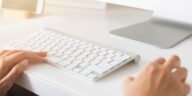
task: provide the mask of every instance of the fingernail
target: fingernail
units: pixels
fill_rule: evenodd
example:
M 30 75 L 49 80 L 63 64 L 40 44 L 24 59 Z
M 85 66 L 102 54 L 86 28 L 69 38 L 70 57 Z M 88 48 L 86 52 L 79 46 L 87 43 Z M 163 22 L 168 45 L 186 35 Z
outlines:
M 45 55 L 42 57 L 46 57 L 48 53 L 47 51 L 45 51 L 41 52 Z
M 43 58 L 43 62 L 47 62 L 47 59 L 45 58 Z
M 44 52 L 47 57 L 48 52 Z
M 165 58 L 161 57 L 157 59 L 157 62 L 161 64 L 165 62 L 166 61 Z
M 44 57 L 40 57 L 40 62 L 46 62 L 46 59 Z
M 176 55 L 174 55 L 174 58 L 178 61 L 176 62 L 180 62 L 180 58 Z
M 180 58 L 176 55 L 174 55 L 171 57 L 174 62 L 177 63 L 178 67 L 179 67 L 181 63 Z

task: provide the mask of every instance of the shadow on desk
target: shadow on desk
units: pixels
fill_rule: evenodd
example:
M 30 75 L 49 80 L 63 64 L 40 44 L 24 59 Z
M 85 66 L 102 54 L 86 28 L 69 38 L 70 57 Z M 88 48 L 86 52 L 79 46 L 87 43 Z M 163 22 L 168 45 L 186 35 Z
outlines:
M 14 84 L 12 88 L 8 91 L 7 96 L 39 96 L 35 94 L 20 86 L 16 84 Z

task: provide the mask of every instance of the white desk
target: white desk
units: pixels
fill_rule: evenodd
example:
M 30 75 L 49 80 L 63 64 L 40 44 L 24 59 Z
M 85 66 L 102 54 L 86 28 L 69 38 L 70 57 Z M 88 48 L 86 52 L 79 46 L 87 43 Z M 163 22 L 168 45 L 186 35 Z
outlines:
M 98 82 L 92 83 L 87 83 L 83 81 L 79 80 L 68 75 L 57 68 L 47 64 L 35 64 L 30 66 L 30 67 L 21 78 L 18 79 L 17 83 L 33 92 L 38 94 L 42 96 L 122 96 L 122 83 L 125 77 L 137 73 L 143 66 L 147 62 L 156 58 L 160 56 L 167 57 L 171 56 L 173 54 L 177 54 L 181 57 L 183 66 L 186 66 L 189 70 L 189 77 L 191 81 L 192 79 L 192 38 L 188 39 L 177 46 L 171 49 L 160 49 L 143 45 L 123 38 L 111 35 L 109 32 L 113 29 L 134 24 L 142 21 L 150 17 L 150 13 L 148 13 L 138 10 L 134 10 L 129 8 L 121 7 L 110 7 L 107 12 L 96 10 L 94 12 L 89 10 L 76 10 L 72 9 L 68 10 L 64 9 L 59 11 L 61 15 L 57 16 L 51 16 L 40 19 L 26 21 L 24 22 L 19 22 L 16 24 L 10 24 L 0 27 L 0 45 L 4 45 L 8 42 L 24 36 L 28 35 L 36 30 L 47 27 L 54 28 L 73 35 L 107 45 L 124 50 L 140 54 L 142 58 L 140 64 L 133 64 L 127 65 L 117 71 L 114 72 L 105 78 Z M 50 7 L 49 12 L 53 11 Z

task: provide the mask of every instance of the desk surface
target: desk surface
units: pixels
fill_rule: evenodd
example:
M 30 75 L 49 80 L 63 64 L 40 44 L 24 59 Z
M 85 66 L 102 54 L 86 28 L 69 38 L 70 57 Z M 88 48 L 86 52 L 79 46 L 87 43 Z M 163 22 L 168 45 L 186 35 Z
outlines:
M 119 37 L 110 34 L 110 30 L 134 24 L 140 22 L 144 21 L 150 17 L 150 12 L 147 12 L 140 10 L 116 6 L 112 6 L 107 11 L 97 10 L 85 10 L 63 9 L 58 11 L 58 15 L 52 16 L 46 16 L 43 18 L 19 22 L 14 24 L 8 24 L 0 27 L 0 45 L 2 46 L 8 42 L 30 34 L 42 28 L 51 28 L 59 30 L 69 34 L 77 36 L 89 40 L 123 50 L 135 53 L 140 54 L 142 58 L 140 64 L 128 64 L 99 81 L 94 83 L 89 83 L 82 81 L 70 76 L 64 72 L 55 67 L 48 64 L 37 64 L 31 65 L 22 77 L 17 80 L 18 84 L 42 96 L 122 96 L 122 83 L 125 77 L 129 75 L 135 75 L 143 66 L 147 62 L 161 56 L 168 57 L 174 54 L 178 54 L 181 58 L 183 66 L 187 67 L 189 71 L 189 81 L 192 80 L 192 53 L 191 55 L 192 47 L 192 37 L 186 40 L 177 46 L 173 48 L 169 49 L 160 49 L 144 45 Z M 55 10 L 49 9 L 49 12 Z

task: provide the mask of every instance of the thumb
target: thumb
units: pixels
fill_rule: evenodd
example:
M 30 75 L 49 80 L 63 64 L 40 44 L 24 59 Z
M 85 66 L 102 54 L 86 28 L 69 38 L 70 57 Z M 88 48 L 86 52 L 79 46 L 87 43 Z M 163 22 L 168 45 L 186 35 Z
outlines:
M 10 71 L 2 80 L 2 82 L 7 82 L 14 83 L 14 82 L 17 78 L 18 77 L 21 75 L 28 66 L 29 64 L 28 60 L 24 59 L 26 60 L 23 60 L 14 66 Z
M 12 86 L 15 81 L 23 72 L 27 67 L 29 63 L 28 64 L 28 60 L 24 60 L 14 66 L 6 76 L 1 80 L 0 79 L 0 83 L 3 85 L 1 86 L 3 89 L 3 93 L 2 94 L 6 93 Z
M 41 57 L 46 57 L 47 56 L 47 52 L 28 52 L 30 53 L 34 54 L 33 53 Z

